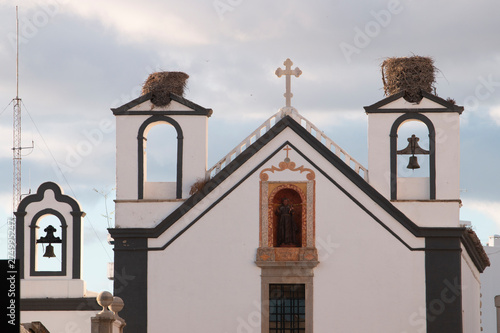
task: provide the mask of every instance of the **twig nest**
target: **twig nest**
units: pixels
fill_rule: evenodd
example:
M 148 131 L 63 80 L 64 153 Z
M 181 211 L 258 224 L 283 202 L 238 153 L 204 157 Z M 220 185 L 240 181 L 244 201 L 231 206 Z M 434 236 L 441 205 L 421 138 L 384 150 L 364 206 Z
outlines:
M 407 101 L 415 103 L 420 101 L 422 97 L 420 91 L 423 90 L 430 93 L 434 93 L 435 75 L 437 69 L 434 65 L 434 60 L 429 57 L 414 56 L 410 57 L 396 57 L 388 58 L 381 64 L 382 77 L 385 95 L 388 96 L 404 91 L 404 97 Z
M 142 91 L 143 95 L 150 93 L 154 94 L 151 100 L 155 106 L 165 106 L 170 102 L 170 98 L 169 94 L 172 93 L 182 97 L 184 94 L 184 90 L 186 86 L 186 80 L 190 77 L 186 73 L 180 72 L 157 72 L 150 74 L 143 86 Z
M 208 178 L 200 178 L 191 186 L 190 190 L 189 195 L 193 195 L 202 190 L 206 184 L 207 184 L 210 179 Z

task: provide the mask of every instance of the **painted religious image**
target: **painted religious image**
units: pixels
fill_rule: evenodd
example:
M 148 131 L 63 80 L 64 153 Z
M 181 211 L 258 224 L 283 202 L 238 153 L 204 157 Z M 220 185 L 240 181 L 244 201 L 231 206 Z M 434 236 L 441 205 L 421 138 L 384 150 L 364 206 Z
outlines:
M 278 247 L 293 247 L 297 246 L 296 233 L 297 235 L 296 225 L 293 218 L 294 210 L 293 206 L 288 198 L 284 197 L 280 206 L 276 210 L 275 212 L 278 217 Z

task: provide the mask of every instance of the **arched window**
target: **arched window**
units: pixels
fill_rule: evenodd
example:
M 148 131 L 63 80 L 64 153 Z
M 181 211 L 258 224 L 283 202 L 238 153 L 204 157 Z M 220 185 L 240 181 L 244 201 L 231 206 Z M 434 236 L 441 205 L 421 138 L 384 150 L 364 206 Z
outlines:
M 412 176 L 411 172 L 403 169 L 406 168 L 403 164 L 405 160 L 409 162 L 409 156 L 414 154 L 406 154 L 409 142 L 408 139 L 415 134 L 414 143 L 417 136 L 415 132 L 408 136 L 408 133 L 415 131 L 424 138 L 419 138 L 418 145 L 428 153 L 415 154 L 418 160 L 423 161 L 419 165 L 428 164 L 428 168 L 422 168 L 423 170 L 412 175 L 414 177 L 428 178 L 428 194 L 425 198 L 433 200 L 436 198 L 436 182 L 435 131 L 434 126 L 428 117 L 419 113 L 409 113 L 401 116 L 393 123 L 390 134 L 390 152 L 391 200 L 398 200 L 398 177 L 406 177 L 410 178 Z M 403 143 L 405 139 L 407 141 L 406 145 Z M 427 174 L 427 176 L 422 176 L 422 174 Z
M 146 156 L 145 167 L 145 181 L 152 182 L 176 182 L 177 152 L 177 134 L 175 128 L 168 123 L 161 122 L 159 123 L 153 123 L 152 126 L 147 133 L 144 134 L 147 139 L 144 145 Z
M 178 199 L 182 198 L 182 190 L 183 136 L 182 130 L 179 124 L 172 118 L 165 116 L 153 116 L 149 118 L 140 126 L 138 134 L 138 199 L 143 199 L 145 191 L 145 184 L 149 177 L 147 173 L 149 170 L 147 163 L 156 163 L 161 164 L 161 160 L 155 161 L 148 161 L 148 151 L 147 147 L 151 145 L 148 141 L 149 133 L 155 126 L 162 124 L 158 127 L 165 129 L 165 126 L 172 126 L 175 130 L 176 136 L 176 140 L 172 142 L 162 142 L 162 134 L 155 134 L 156 130 L 152 133 L 153 137 L 153 141 L 159 141 L 152 143 L 153 147 L 157 145 L 161 146 L 153 149 L 162 151 L 161 147 L 172 146 L 176 147 L 175 170 L 175 197 Z M 169 140 L 174 139 L 167 134 Z M 160 155 L 165 156 L 160 151 Z M 165 174 L 161 171 L 162 176 L 161 177 Z M 157 177 L 157 175 L 153 175 L 153 177 Z

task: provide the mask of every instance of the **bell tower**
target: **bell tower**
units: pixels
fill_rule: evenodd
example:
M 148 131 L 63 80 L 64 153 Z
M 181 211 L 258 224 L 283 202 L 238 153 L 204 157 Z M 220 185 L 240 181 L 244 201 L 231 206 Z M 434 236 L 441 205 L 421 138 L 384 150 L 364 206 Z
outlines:
M 190 196 L 190 188 L 195 182 L 205 179 L 207 167 L 207 132 L 208 118 L 212 113 L 212 109 L 206 109 L 181 97 L 187 75 L 179 72 L 162 72 L 151 74 L 144 86 L 142 96 L 112 111 L 116 118 L 116 182 L 117 186 L 116 211 L 117 227 L 154 227 L 154 223 L 158 222 Z M 175 136 L 159 144 L 176 152 L 168 157 L 175 166 L 172 177 L 173 181 L 156 181 L 148 178 L 148 144 L 148 135 L 150 130 L 159 125 L 173 128 Z M 146 204 L 148 213 L 144 215 L 144 208 Z M 147 225 L 142 222 L 153 223 Z
M 82 220 L 85 215 L 77 201 L 63 193 L 60 187 L 52 182 L 46 182 L 39 186 L 37 192 L 24 198 L 20 203 L 15 213 L 17 221 L 16 232 L 18 241 L 16 251 L 17 257 L 21 259 L 21 298 L 68 298 L 83 297 L 86 292 L 81 270 L 83 227 Z
M 417 102 L 410 102 L 405 99 L 405 92 L 401 91 L 365 108 L 368 118 L 368 141 L 369 183 L 383 195 L 406 213 L 405 206 L 412 201 L 414 207 L 423 207 L 421 212 L 425 215 L 431 212 L 437 203 L 454 205 L 458 207 L 460 200 L 459 184 L 460 166 L 460 126 L 459 117 L 464 108 L 425 91 L 421 91 L 421 99 Z M 423 130 L 419 137 L 410 131 L 405 137 L 400 137 L 403 127 L 412 124 L 419 125 Z M 455 215 L 449 222 L 450 226 L 458 226 L 458 208 Z M 413 176 L 414 170 L 422 168 L 427 172 L 422 176 Z M 423 206 L 418 204 L 435 203 Z

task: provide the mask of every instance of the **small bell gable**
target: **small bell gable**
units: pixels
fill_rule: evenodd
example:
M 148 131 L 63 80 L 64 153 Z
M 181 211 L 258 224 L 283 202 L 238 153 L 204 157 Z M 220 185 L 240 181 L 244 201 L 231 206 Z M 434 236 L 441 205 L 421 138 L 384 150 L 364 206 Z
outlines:
M 197 181 L 205 179 L 207 170 L 207 150 L 208 119 L 212 114 L 212 110 L 201 106 L 187 99 L 182 96 L 184 84 L 187 74 L 176 72 L 151 73 L 143 88 L 143 95 L 117 108 L 111 109 L 116 118 L 116 161 L 117 205 L 127 207 L 125 215 L 137 215 L 142 209 L 142 204 L 162 207 L 149 221 L 158 219 L 168 211 L 174 209 L 190 196 L 190 189 Z M 145 227 L 142 220 L 131 220 L 117 216 L 117 221 L 129 221 L 120 227 L 130 226 Z M 149 206 L 148 211 L 157 211 Z M 162 163 L 155 163 L 161 159 Z
M 30 298 L 43 297 L 82 297 L 85 292 L 84 282 L 81 278 L 83 231 L 82 219 L 85 215 L 77 201 L 71 197 L 64 194 L 59 186 L 52 182 L 47 182 L 40 185 L 36 193 L 25 197 L 20 203 L 16 212 L 16 233 L 17 243 L 16 254 L 22 261 L 21 271 L 22 287 L 22 297 Z M 67 284 L 63 288 L 62 284 Z

